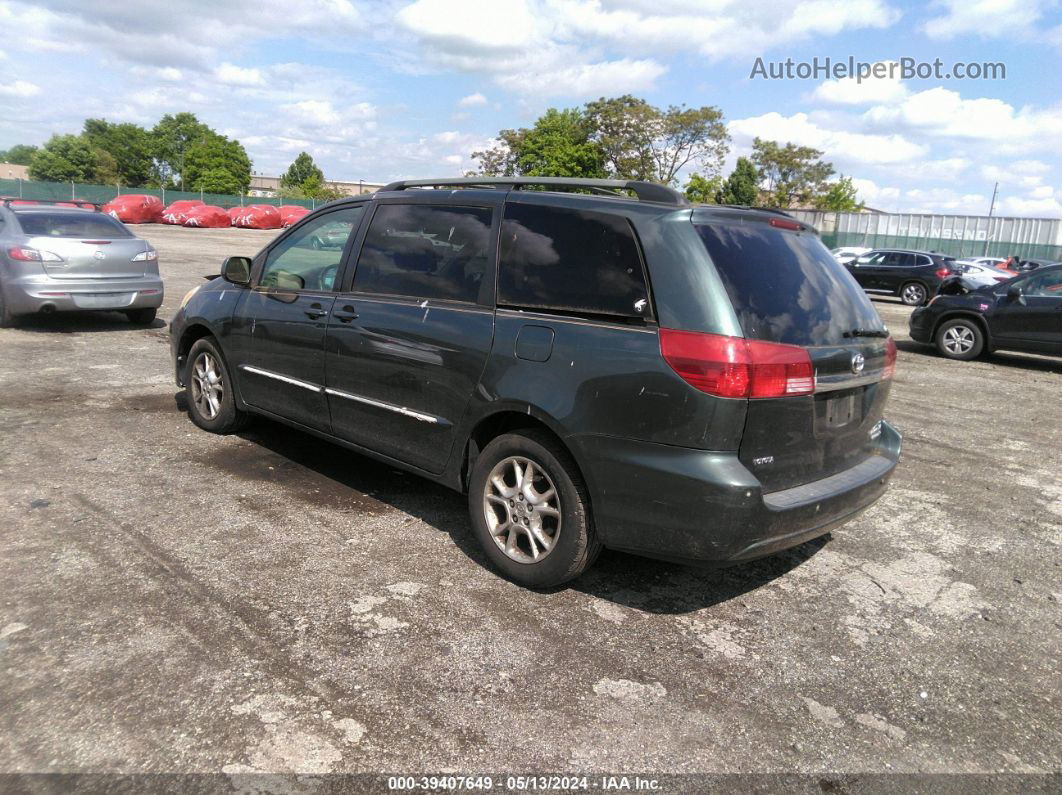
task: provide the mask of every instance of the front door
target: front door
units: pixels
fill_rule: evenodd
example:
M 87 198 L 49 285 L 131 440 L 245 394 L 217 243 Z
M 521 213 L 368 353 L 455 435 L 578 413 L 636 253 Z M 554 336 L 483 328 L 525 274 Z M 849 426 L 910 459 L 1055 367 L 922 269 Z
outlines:
M 996 343 L 1002 347 L 1011 344 L 1015 346 L 1047 353 L 1062 353 L 1062 269 L 1053 269 L 1033 275 L 1014 284 L 1022 290 L 1021 298 L 1010 298 L 1004 294 L 999 297 L 992 318 L 992 328 Z
M 254 288 L 244 292 L 232 318 L 236 374 L 243 399 L 251 406 L 319 430 L 329 429 L 327 401 L 324 395 L 324 340 L 347 243 L 357 228 L 362 210 L 361 205 L 340 209 L 308 219 L 277 241 L 266 253 Z
M 442 472 L 449 457 L 455 432 L 484 368 L 494 335 L 493 282 L 496 232 L 492 199 L 460 206 L 410 200 L 380 202 L 368 227 L 349 291 L 338 295 L 328 330 L 326 362 L 326 391 L 334 435 L 434 473 Z

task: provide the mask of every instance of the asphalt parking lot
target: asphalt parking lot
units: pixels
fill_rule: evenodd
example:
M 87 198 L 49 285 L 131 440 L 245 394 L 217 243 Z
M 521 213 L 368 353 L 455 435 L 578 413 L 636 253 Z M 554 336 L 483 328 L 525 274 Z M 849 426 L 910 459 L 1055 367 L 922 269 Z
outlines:
M 137 227 L 158 248 L 167 296 L 154 329 L 133 328 L 119 315 L 52 316 L 0 335 L 0 770 L 167 772 L 592 772 L 1058 772 L 1062 755 L 1059 663 L 1062 622 L 1062 360 L 1006 354 L 970 363 L 950 362 L 914 345 L 906 335 L 908 309 L 892 299 L 874 300 L 901 347 L 888 416 L 905 435 L 903 459 L 887 497 L 851 525 L 781 556 L 723 571 L 700 571 L 606 552 L 587 577 L 549 594 L 524 591 L 491 573 L 468 531 L 464 497 L 272 423 L 260 422 L 239 436 L 219 437 L 197 430 L 178 406 L 165 325 L 185 293 L 229 254 L 254 254 L 274 232 Z

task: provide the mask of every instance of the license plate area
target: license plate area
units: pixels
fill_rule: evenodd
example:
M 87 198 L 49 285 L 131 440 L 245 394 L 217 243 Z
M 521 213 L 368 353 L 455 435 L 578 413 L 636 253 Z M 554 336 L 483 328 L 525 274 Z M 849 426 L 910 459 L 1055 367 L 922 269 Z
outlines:
M 817 408 L 816 415 L 817 424 L 820 430 L 833 430 L 843 428 L 861 423 L 863 411 L 863 389 L 857 389 L 832 394 L 825 396 Z

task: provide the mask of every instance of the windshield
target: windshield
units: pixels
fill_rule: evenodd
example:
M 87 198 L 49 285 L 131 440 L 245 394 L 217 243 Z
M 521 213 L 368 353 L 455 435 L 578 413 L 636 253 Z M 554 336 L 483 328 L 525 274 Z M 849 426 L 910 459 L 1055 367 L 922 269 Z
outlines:
M 127 238 L 131 236 L 124 226 L 102 213 L 78 212 L 35 212 L 20 212 L 17 216 L 19 224 L 26 235 L 36 237 L 104 239 Z
M 759 222 L 701 224 L 696 227 L 726 288 L 745 335 L 753 339 L 806 346 L 850 343 L 853 330 L 881 330 L 885 328 L 872 304 L 850 274 L 829 253 L 816 235 L 778 229 Z

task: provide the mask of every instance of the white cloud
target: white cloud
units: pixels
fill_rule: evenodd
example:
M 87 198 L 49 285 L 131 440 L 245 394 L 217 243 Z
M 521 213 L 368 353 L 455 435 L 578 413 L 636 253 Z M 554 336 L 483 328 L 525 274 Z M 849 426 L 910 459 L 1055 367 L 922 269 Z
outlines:
M 807 113 L 797 113 L 787 117 L 774 111 L 761 116 L 731 121 L 729 127 L 732 134 L 739 142 L 748 142 L 754 137 L 812 147 L 823 151 L 827 161 L 845 161 L 840 165 L 859 164 L 885 164 L 909 162 L 924 156 L 929 149 L 925 146 L 917 144 L 898 134 L 880 135 L 854 132 L 844 129 L 833 129 L 822 126 L 811 120 Z
M 41 90 L 39 86 L 33 83 L 23 80 L 16 80 L 8 84 L 0 83 L 0 96 L 4 96 L 26 98 L 39 94 Z
M 562 67 L 529 68 L 526 72 L 501 76 L 496 79 L 501 86 L 515 93 L 522 93 L 544 97 L 559 96 L 584 98 L 610 93 L 642 91 L 650 89 L 658 78 L 666 72 L 666 67 L 652 59 L 634 60 L 624 58 L 620 60 L 580 64 Z
M 1062 217 L 1062 196 L 1057 195 L 1053 188 L 1046 186 L 1042 186 L 1031 191 L 1025 196 L 1004 196 L 999 203 L 999 211 L 1001 215 L 1011 215 L 1033 217 Z
M 1030 30 L 1040 18 L 1047 7 L 1053 4 L 1050 0 L 938 0 L 932 5 L 943 11 L 942 15 L 930 19 L 923 28 L 928 37 L 947 40 L 972 33 L 984 38 L 1004 37 Z
M 238 86 L 259 86 L 265 83 L 261 70 L 254 68 L 244 68 L 225 61 L 214 70 L 214 77 L 221 83 Z
M 832 103 L 852 105 L 881 103 L 892 104 L 904 98 L 908 92 L 898 75 L 898 69 L 894 66 L 890 68 L 891 75 L 879 78 L 871 76 L 861 80 L 855 77 L 848 77 L 837 80 L 828 80 L 819 85 L 812 94 L 813 98 Z M 897 64 L 897 62 L 880 62 L 887 64 Z
M 488 103 L 487 98 L 481 93 L 477 92 L 463 97 L 457 102 L 457 106 L 464 108 L 485 105 Z

